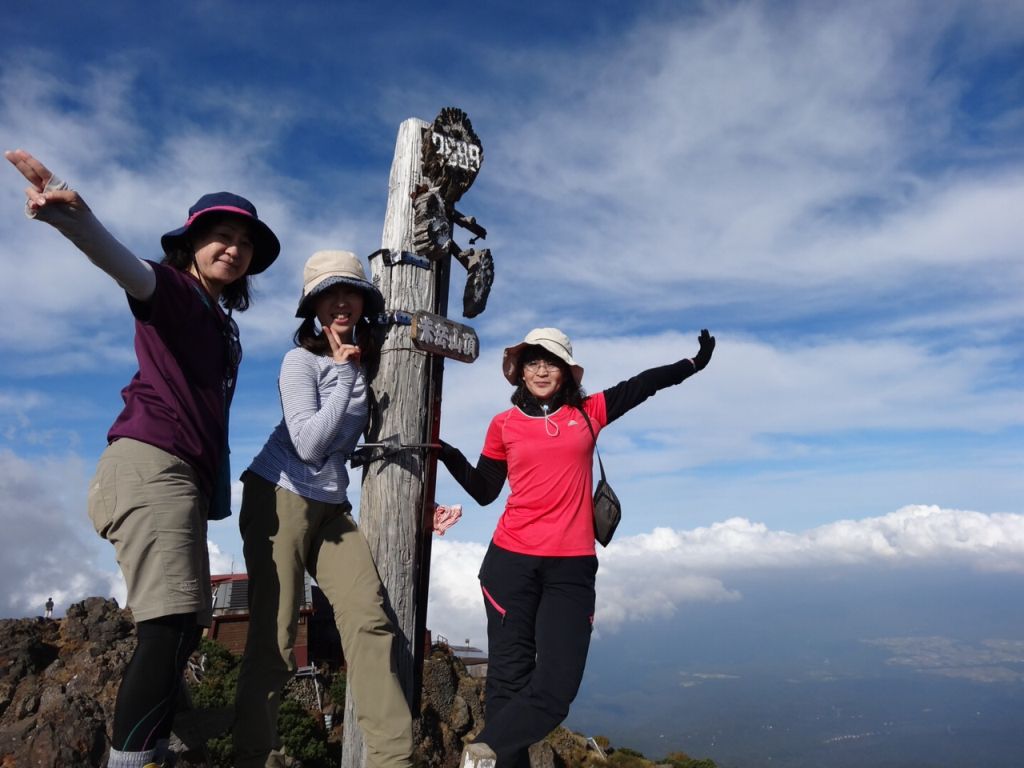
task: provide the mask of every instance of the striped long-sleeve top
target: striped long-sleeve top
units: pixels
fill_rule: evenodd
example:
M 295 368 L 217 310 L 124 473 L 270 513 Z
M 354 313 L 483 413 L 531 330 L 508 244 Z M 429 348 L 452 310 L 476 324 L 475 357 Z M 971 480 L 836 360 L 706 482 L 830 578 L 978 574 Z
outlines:
M 367 384 L 361 367 L 355 362 L 336 363 L 330 356 L 316 355 L 305 349 L 296 347 L 285 354 L 278 382 L 284 416 L 248 469 L 273 483 L 304 497 L 329 503 L 347 502 L 348 473 L 345 464 L 367 423 L 369 410 Z

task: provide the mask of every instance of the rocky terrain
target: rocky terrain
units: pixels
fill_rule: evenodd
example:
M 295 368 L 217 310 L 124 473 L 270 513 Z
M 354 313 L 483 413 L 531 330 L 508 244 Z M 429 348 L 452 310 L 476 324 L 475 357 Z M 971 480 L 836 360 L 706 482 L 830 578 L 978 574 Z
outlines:
M 119 609 L 115 602 L 92 597 L 69 608 L 63 620 L 31 619 L 0 619 L 0 766 L 99 766 L 109 748 L 108 713 L 112 713 L 119 681 L 133 649 L 134 626 L 128 613 Z
M 71 606 L 63 619 L 0 619 L 0 767 L 102 766 L 109 748 L 109 724 L 120 678 L 133 650 L 134 627 L 130 613 L 109 599 L 91 598 Z M 443 649 L 434 652 L 424 665 L 421 711 L 416 723 L 417 763 L 427 768 L 455 768 L 464 742 L 484 725 L 482 681 L 469 677 L 460 661 Z M 196 709 L 184 699 L 175 722 L 173 748 L 178 766 L 213 766 L 206 740 L 222 738 L 230 725 L 230 709 L 219 707 Z M 561 729 L 545 742 L 534 747 L 531 756 L 535 768 L 558 768 L 582 764 L 589 756 L 584 738 Z M 322 736 L 337 745 L 341 736 L 341 707 L 328 698 L 324 713 L 332 715 L 333 727 Z M 308 686 L 297 679 L 286 694 L 307 709 L 316 704 Z

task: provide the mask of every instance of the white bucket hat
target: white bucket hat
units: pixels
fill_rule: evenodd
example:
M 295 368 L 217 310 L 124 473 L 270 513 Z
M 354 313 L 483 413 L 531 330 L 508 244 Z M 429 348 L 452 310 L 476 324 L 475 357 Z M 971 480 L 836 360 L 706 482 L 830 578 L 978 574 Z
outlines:
M 581 384 L 584 370 L 573 358 L 571 341 L 564 333 L 555 328 L 538 328 L 530 331 L 526 336 L 523 342 L 505 349 L 503 357 L 503 372 L 507 380 L 514 385 L 520 384 L 517 378 L 519 358 L 523 350 L 529 346 L 537 346 L 544 349 L 568 365 L 577 384 Z
M 296 317 L 304 318 L 313 316 L 312 300 L 319 294 L 340 283 L 350 285 L 365 294 L 363 316 L 371 319 L 384 310 L 384 301 L 381 293 L 366 277 L 360 260 L 353 252 L 341 250 L 325 250 L 314 253 L 306 262 L 303 273 L 303 289 L 296 313 Z

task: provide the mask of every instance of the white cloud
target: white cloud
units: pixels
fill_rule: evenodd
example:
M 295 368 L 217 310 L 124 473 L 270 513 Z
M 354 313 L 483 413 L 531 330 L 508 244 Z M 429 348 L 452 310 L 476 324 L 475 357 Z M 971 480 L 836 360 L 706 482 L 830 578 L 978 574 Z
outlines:
M 612 424 L 600 439 L 605 464 L 630 477 L 667 473 L 722 462 L 797 456 L 806 451 L 842 450 L 839 446 L 821 448 L 811 442 L 835 433 L 949 430 L 993 432 L 1024 424 L 1024 394 L 1014 382 L 1004 382 L 1004 369 L 1013 363 L 1013 351 L 1001 346 L 970 343 L 954 349 L 936 349 L 927 343 L 885 336 L 853 338 L 842 337 L 771 342 L 720 332 L 715 354 L 708 369 L 677 387 L 665 390 Z M 501 347 L 495 344 L 472 367 L 456 367 L 446 374 L 442 436 L 475 460 L 491 417 L 508 406 L 509 387 L 500 374 Z M 593 393 L 642 371 L 697 353 L 696 328 L 690 333 L 671 331 L 649 334 L 590 335 L 574 338 L 574 355 L 585 367 L 584 385 Z
M 108 547 L 94 533 L 83 505 L 78 505 L 91 471 L 76 455 L 23 459 L 6 450 L 0 450 L 0 527 L 4 531 L 3 556 L 0 560 L 0 583 L 3 587 L 0 608 L 4 615 L 41 615 L 43 603 L 52 595 L 60 613 L 72 602 L 91 595 L 116 595 L 119 576 L 111 566 L 114 559 L 104 550 Z
M 483 544 L 445 540 L 435 536 L 432 546 L 429 599 L 427 619 L 427 625 L 435 634 L 442 634 L 452 642 L 460 643 L 468 638 L 473 645 L 486 646 L 486 623 L 482 598 L 477 575 L 487 547 Z
M 112 547 L 97 536 L 90 523 L 85 506 L 85 487 L 94 470 L 75 455 L 38 457 L 31 460 L 19 458 L 7 450 L 0 450 L 0 527 L 5 531 L 0 569 L 0 616 L 41 615 L 45 601 L 52 596 L 59 616 L 71 604 L 91 596 L 113 597 L 122 606 L 126 605 L 126 583 L 116 564 Z M 216 542 L 208 541 L 212 574 L 244 571 L 244 567 L 231 552 L 222 550 Z
M 951 32 L 963 20 L 956 7 L 830 6 L 799 4 L 782 13 L 763 4 L 747 3 L 637 26 L 595 51 L 551 53 L 518 65 L 543 84 L 527 118 L 511 121 L 497 138 L 498 152 L 518 160 L 504 168 L 487 167 L 502 203 L 513 206 L 517 236 L 497 251 L 499 279 L 514 282 L 513 296 L 531 295 L 531 308 L 549 314 L 567 309 L 596 323 L 622 310 L 616 299 L 625 280 L 631 289 L 628 322 L 656 322 L 692 307 L 735 303 L 748 322 L 767 314 L 793 318 L 842 307 L 876 306 L 898 316 L 912 311 L 884 297 L 892 294 L 912 296 L 970 270 L 972 292 L 982 283 L 988 293 L 1007 280 L 1019 283 L 1020 260 L 1015 258 L 1024 230 L 1014 211 L 1021 194 L 1022 168 L 1012 140 L 996 142 L 989 162 L 983 163 L 955 141 L 961 100 L 975 83 L 942 66 Z M 998 6 L 988 6 L 987 22 L 1013 38 L 996 20 Z M 940 156 L 947 165 L 921 162 L 929 152 Z M 979 40 L 991 33 L 972 28 Z M 552 282 L 537 287 L 538 274 Z
M 596 629 L 613 633 L 626 622 L 656 622 L 669 618 L 690 602 L 729 602 L 743 599 L 741 591 L 729 586 L 730 578 L 751 572 L 806 571 L 810 580 L 837 569 L 865 566 L 898 569 L 925 567 L 965 567 L 980 571 L 1024 572 L 1024 514 L 989 514 L 927 506 L 908 506 L 883 516 L 835 522 L 802 532 L 776 530 L 740 517 L 687 531 L 660 527 L 646 534 L 617 537 L 610 547 L 599 552 Z M 431 627 L 451 637 L 486 637 L 484 612 L 476 576 L 486 548 L 481 545 L 436 540 L 433 546 L 431 599 L 428 620 Z
M 212 575 L 237 573 L 245 571 L 244 562 L 238 562 L 234 554 L 230 552 L 223 551 L 219 545 L 211 540 L 207 540 L 210 563 L 210 571 Z
M 140 87 L 134 76 L 139 63 L 126 57 L 88 71 L 84 93 L 76 83 L 65 83 L 47 74 L 60 68 L 51 58 L 41 55 L 33 68 L 0 60 L 0 82 L 5 86 L 0 104 L 0 140 L 6 148 L 26 148 L 78 189 L 108 229 L 140 258 L 160 259 L 159 236 L 183 222 L 187 209 L 202 192 L 230 188 L 250 198 L 281 240 L 284 250 L 272 273 L 257 279 L 253 310 L 238 318 L 249 354 L 267 348 L 277 351 L 287 345 L 296 325 L 294 307 L 299 290 L 302 263 L 311 252 L 326 247 L 344 247 L 368 253 L 379 245 L 374 212 L 348 210 L 334 199 L 341 194 L 318 191 L 318 206 L 302 205 L 304 187 L 273 172 L 267 165 L 275 157 L 274 141 L 291 113 L 288 109 L 267 110 L 265 104 L 277 102 L 255 91 L 225 99 L 222 94 L 192 91 L 189 98 L 207 98 L 218 104 L 221 119 L 214 125 L 196 125 L 185 118 L 162 134 L 142 136 L 136 113 Z M 132 325 L 123 292 L 58 233 L 22 216 L 24 180 L 5 161 L 0 188 L 0 237 L 4 243 L 0 263 L 8 295 L 0 308 L 0 345 L 22 353 L 13 370 L 86 371 L 130 363 Z M 147 147 L 134 157 L 131 146 Z

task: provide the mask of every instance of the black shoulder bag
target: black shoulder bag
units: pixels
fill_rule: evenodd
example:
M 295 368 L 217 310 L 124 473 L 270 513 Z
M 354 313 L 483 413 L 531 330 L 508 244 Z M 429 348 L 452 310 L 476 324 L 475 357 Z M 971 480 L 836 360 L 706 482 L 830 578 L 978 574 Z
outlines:
M 605 547 L 609 544 L 621 519 L 621 505 L 615 493 L 607 481 L 597 444 L 597 439 L 588 416 L 581 407 L 580 411 L 594 440 L 595 451 L 598 458 L 601 477 L 594 491 L 593 506 L 595 540 Z

